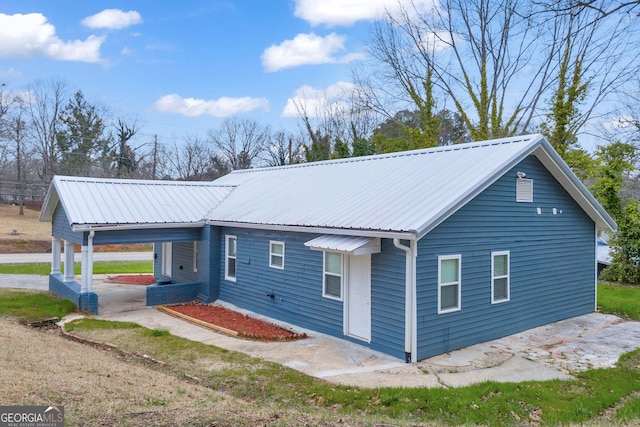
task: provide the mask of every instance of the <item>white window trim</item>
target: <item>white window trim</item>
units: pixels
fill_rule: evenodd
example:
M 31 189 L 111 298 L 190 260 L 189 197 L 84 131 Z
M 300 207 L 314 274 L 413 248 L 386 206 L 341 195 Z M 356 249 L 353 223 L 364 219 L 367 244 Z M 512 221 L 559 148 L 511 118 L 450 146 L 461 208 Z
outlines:
M 162 249 L 161 270 L 161 274 L 166 277 L 172 277 L 172 242 L 162 242 Z
M 237 242 L 237 237 L 234 235 L 226 235 L 225 238 L 225 280 L 227 280 L 235 282 L 236 280 L 238 266 L 237 257 L 237 249 L 238 251 Z M 228 269 L 229 264 L 228 262 L 230 258 L 235 260 L 236 271 L 235 272 L 236 276 L 230 276 Z M 229 241 L 234 239 L 236 252 L 235 256 L 229 256 Z
M 328 251 L 323 251 L 323 266 L 322 287 L 323 297 L 339 301 L 343 301 L 344 296 L 345 282 L 346 261 L 346 257 L 342 253 L 338 252 Z M 339 275 L 332 273 L 326 271 L 326 253 L 336 253 L 340 255 L 342 260 L 341 265 L 341 274 Z M 327 275 L 336 277 L 340 277 L 340 297 L 326 293 L 326 281 L 325 279 Z
M 193 261 L 192 259 L 193 272 L 197 272 L 198 270 L 198 243 L 197 241 L 193 241 Z
M 438 256 L 438 279 L 437 312 L 439 314 L 444 314 L 459 311 L 461 310 L 461 277 L 462 257 L 460 254 L 454 255 Z M 442 261 L 450 260 L 453 259 L 458 259 L 458 281 L 456 282 L 441 283 L 441 269 Z M 441 309 L 441 290 L 443 286 L 451 286 L 457 283 L 458 288 L 457 297 L 458 295 L 457 307 L 449 308 L 445 309 Z
M 491 304 L 497 304 L 502 303 L 510 301 L 510 274 L 511 270 L 510 265 L 510 251 L 497 251 L 491 253 Z M 497 276 L 494 275 L 494 260 L 496 256 L 502 256 L 507 255 L 507 275 L 503 275 Z M 503 299 L 495 300 L 495 288 L 494 284 L 496 279 L 501 279 L 506 277 L 507 281 L 507 298 Z
M 273 268 L 278 269 L 284 270 L 285 262 L 285 243 L 282 241 L 270 241 L 269 246 L 269 267 Z M 272 245 L 275 245 L 274 244 L 283 246 L 282 247 L 282 254 L 277 254 L 272 252 Z M 274 256 L 283 258 L 282 259 L 282 261 L 281 266 L 276 265 L 272 264 L 272 259 Z

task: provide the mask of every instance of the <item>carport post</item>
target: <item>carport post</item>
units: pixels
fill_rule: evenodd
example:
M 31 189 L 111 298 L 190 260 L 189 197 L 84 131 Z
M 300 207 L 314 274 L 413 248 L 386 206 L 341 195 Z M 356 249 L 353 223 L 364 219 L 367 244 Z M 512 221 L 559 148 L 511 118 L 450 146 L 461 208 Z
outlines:
M 51 274 L 60 274 L 60 263 L 61 245 L 61 241 L 59 238 L 52 236 L 52 267 Z
M 81 268 L 82 278 L 81 289 L 81 293 L 85 293 L 92 292 L 93 261 L 93 239 L 95 231 L 91 230 L 89 233 L 88 242 L 87 246 L 83 245 L 81 250 L 82 256 L 82 263 Z
M 64 277 L 63 282 L 74 282 L 74 252 L 75 248 L 73 243 L 66 240 L 64 242 L 64 267 L 65 265 L 64 272 Z

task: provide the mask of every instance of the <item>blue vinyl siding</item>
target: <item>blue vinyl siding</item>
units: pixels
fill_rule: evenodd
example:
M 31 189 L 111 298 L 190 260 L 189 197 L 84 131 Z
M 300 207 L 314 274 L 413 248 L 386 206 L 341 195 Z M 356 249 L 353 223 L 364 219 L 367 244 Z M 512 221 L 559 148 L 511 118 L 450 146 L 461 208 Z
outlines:
M 52 225 L 52 235 L 61 239 L 78 244 L 82 244 L 83 240 L 83 234 L 78 232 L 73 232 L 71 229 L 68 218 L 65 212 L 60 203 L 56 208 L 53 216 Z
M 312 234 L 264 231 L 233 228 L 221 228 L 216 250 L 220 255 L 217 275 L 220 285 L 219 299 L 267 316 L 323 333 L 347 339 L 399 357 L 404 357 L 404 252 L 394 248 L 390 240 L 382 240 L 382 253 L 372 255 L 372 334 L 370 344 L 343 335 L 343 302 L 322 297 L 322 283 L 323 261 L 322 252 L 312 250 L 303 244 L 319 235 Z M 237 239 L 236 282 L 224 280 L 225 235 L 234 235 Z M 269 268 L 269 244 L 271 240 L 285 241 L 285 270 Z M 275 298 L 269 297 L 272 292 Z
M 548 323 L 591 312 L 595 306 L 595 225 L 535 157 L 531 155 L 418 242 L 417 293 L 418 360 Z M 437 315 L 437 256 L 462 254 L 461 295 L 461 311 Z M 511 300 L 500 304 L 491 304 L 491 251 L 510 250 L 511 284 Z M 534 203 L 515 203 L 516 171 L 522 171 L 534 180 Z M 552 215 L 552 208 L 557 208 L 557 215 Z M 536 209 L 541 208 L 542 214 L 538 215 Z

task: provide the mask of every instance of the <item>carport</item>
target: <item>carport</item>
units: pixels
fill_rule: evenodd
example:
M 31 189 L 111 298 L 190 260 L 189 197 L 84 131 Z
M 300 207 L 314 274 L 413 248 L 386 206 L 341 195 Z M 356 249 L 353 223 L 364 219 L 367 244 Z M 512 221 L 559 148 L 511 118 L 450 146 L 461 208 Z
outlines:
M 52 223 L 52 266 L 49 278 L 49 290 L 61 296 L 72 300 L 80 310 L 87 310 L 93 313 L 98 313 L 98 296 L 93 289 L 94 246 L 140 243 L 154 243 L 154 275 L 159 282 L 168 282 L 163 266 L 166 259 L 158 259 L 159 248 L 166 243 L 194 242 L 194 249 L 202 239 L 206 212 L 213 208 L 231 191 L 233 187 L 216 186 L 206 182 L 182 182 L 87 178 L 55 176 L 50 186 L 40 215 L 40 221 Z M 153 285 L 147 288 L 147 304 L 162 303 L 162 294 L 186 290 L 197 295 L 207 281 L 208 268 L 201 268 L 200 280 L 189 283 L 176 282 L 165 285 Z M 74 243 L 81 246 L 81 283 L 74 281 Z M 62 251 L 63 246 L 65 270 L 61 271 Z

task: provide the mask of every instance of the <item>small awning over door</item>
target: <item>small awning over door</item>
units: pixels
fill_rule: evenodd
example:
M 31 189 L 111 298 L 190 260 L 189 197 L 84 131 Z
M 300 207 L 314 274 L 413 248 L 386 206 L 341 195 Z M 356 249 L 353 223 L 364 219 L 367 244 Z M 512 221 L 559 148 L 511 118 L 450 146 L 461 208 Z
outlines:
M 313 250 L 326 251 L 333 251 L 353 255 L 362 255 L 367 254 L 380 253 L 381 249 L 381 245 L 380 238 L 360 237 L 352 236 L 328 235 L 324 235 L 305 242 L 305 246 L 309 247 Z

